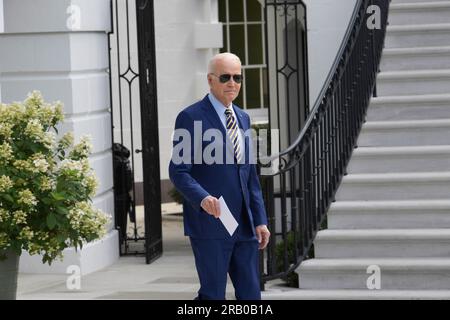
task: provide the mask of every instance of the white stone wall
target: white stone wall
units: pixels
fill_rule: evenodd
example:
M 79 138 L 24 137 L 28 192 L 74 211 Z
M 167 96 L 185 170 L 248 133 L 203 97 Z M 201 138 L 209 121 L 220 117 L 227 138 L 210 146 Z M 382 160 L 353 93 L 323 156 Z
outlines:
M 356 0 L 303 0 L 307 6 L 308 39 L 309 61 L 309 69 L 310 103 L 314 104 L 328 74 L 342 41 L 354 8 L 356 4 Z
M 158 102 L 161 179 L 168 179 L 168 164 L 170 160 L 172 143 L 171 138 L 173 128 L 177 114 L 185 107 L 204 97 L 209 90 L 206 77 L 208 60 L 211 56 L 217 52 L 222 45 L 222 32 L 221 25 L 218 21 L 218 8 L 217 0 L 165 0 L 163 1 L 155 1 L 155 19 Z
M 4 22 L 4 33 L 0 34 L 0 83 L 2 90 L 2 102 L 22 101 L 31 90 L 40 90 L 47 101 L 63 101 L 66 120 L 59 130 L 61 135 L 69 130 L 74 132 L 76 142 L 84 134 L 91 134 L 94 148 L 90 161 L 100 181 L 100 186 L 94 201 L 95 206 L 110 214 L 114 214 L 112 170 L 110 107 L 109 97 L 108 58 L 107 33 L 110 28 L 109 14 L 110 0 L 3 0 Z M 84 274 L 101 268 L 115 261 L 118 257 L 117 233 L 110 224 L 109 233 L 103 240 L 89 246 L 89 251 L 78 253 L 68 250 L 66 261 L 78 261 Z M 57 269 L 39 266 L 39 257 L 24 257 L 21 261 L 21 270 L 45 272 L 53 272 Z M 61 267 L 58 272 L 65 269 Z
M 0 32 L 1 34 L 4 30 L 4 25 L 3 8 L 3 0 L 0 0 Z M 1 94 L 0 97 L 1 99 Z

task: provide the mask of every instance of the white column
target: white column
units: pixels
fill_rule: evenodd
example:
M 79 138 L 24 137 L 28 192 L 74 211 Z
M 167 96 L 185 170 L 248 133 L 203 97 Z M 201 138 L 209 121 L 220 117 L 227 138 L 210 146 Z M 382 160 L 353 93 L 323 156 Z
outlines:
M 170 160 L 172 145 L 172 134 L 177 114 L 184 108 L 204 97 L 209 90 L 206 78 L 208 59 L 222 47 L 222 30 L 221 25 L 218 21 L 218 0 L 166 0 L 162 1 L 155 1 L 155 18 L 156 48 L 158 99 L 159 134 L 161 179 L 168 180 L 168 164 Z
M 3 7 L 3 0 L 0 0 L 0 32 L 1 34 L 4 30 L 4 24 Z
M 100 185 L 94 201 L 95 206 L 113 215 L 112 168 L 109 79 L 107 71 L 108 65 L 108 47 L 107 42 L 110 25 L 110 0 L 0 0 L 3 4 L 4 22 L 4 33 L 0 33 L 0 85 L 2 89 L 2 102 L 22 101 L 31 90 L 40 90 L 46 101 L 60 100 L 64 103 L 66 119 L 60 130 L 60 135 L 69 130 L 74 132 L 76 142 L 81 135 L 88 134 L 92 135 L 94 148 L 90 161 L 100 181 Z M 107 236 L 100 241 L 88 244 L 80 251 L 66 250 L 64 263 L 55 262 L 50 268 L 40 262 L 40 257 L 23 254 L 21 259 L 20 270 L 24 272 L 65 273 L 68 265 L 80 265 L 82 274 L 89 273 L 109 265 L 118 259 L 118 236 L 111 223 Z
M 209 91 L 206 79 L 207 75 L 207 65 L 210 58 L 214 55 L 219 52 L 219 50 L 223 45 L 223 38 L 222 23 L 218 23 L 218 0 L 203 0 L 203 13 L 196 23 L 195 28 L 195 47 L 200 58 L 197 71 L 196 88 L 198 98 L 203 98 L 205 92 Z

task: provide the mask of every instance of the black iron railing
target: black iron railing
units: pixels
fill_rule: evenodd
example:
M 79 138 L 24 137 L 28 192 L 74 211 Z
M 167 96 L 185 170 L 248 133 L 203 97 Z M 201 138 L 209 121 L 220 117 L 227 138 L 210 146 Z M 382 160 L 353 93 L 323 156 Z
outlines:
M 269 227 L 273 235 L 268 247 L 261 256 L 262 282 L 277 278 L 283 278 L 298 267 L 303 260 L 308 258 L 317 232 L 326 220 L 326 214 L 332 202 L 356 143 L 371 97 L 375 90 L 375 83 L 384 42 L 389 4 L 389 0 L 358 0 L 343 41 L 326 81 L 313 107 L 309 109 L 309 114 L 296 139 L 281 153 L 262 160 L 266 164 L 269 160 L 277 164 L 276 172 L 262 175 L 263 190 L 269 221 Z M 281 6 L 286 13 L 290 6 L 298 5 L 299 1 L 266 1 L 266 5 Z M 381 29 L 372 29 L 368 18 L 378 18 L 372 16 L 380 13 Z M 275 75 L 278 79 L 280 71 Z M 372 12 L 373 8 L 380 10 Z

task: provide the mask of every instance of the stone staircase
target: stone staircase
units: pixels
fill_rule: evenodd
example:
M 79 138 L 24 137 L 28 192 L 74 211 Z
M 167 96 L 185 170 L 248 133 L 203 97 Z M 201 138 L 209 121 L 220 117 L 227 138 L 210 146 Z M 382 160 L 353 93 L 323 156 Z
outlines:
M 377 82 L 377 97 L 372 99 L 367 116 L 347 170 L 348 174 L 344 177 L 328 214 L 328 229 L 319 232 L 314 242 L 316 257 L 303 262 L 298 269 L 300 289 L 268 294 L 267 298 L 280 299 L 450 299 L 450 1 L 410 0 L 393 0 L 391 4 L 385 46 Z M 380 290 L 369 290 L 368 280 L 373 274 L 374 267 L 379 269 Z

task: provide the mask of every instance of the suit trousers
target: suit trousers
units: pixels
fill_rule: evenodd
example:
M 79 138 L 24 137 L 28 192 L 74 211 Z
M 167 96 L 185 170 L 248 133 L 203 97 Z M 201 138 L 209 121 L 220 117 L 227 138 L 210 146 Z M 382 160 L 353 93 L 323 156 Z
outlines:
M 227 274 L 229 274 L 235 290 L 235 296 L 237 300 L 261 300 L 260 286 L 259 257 L 258 242 L 251 229 L 250 222 L 247 214 L 247 210 L 243 207 L 241 214 L 235 217 L 238 221 L 239 225 L 232 236 L 226 239 L 202 239 L 190 238 L 201 287 L 200 288 L 197 299 L 202 300 L 225 300 L 227 280 Z
M 256 239 L 246 240 L 242 240 L 237 237 L 230 237 L 230 239 L 198 239 L 190 238 L 200 283 L 197 300 L 225 300 L 227 280 L 227 273 L 229 274 L 235 290 L 235 296 L 237 300 L 261 300 L 259 266 L 259 259 L 258 242 Z

